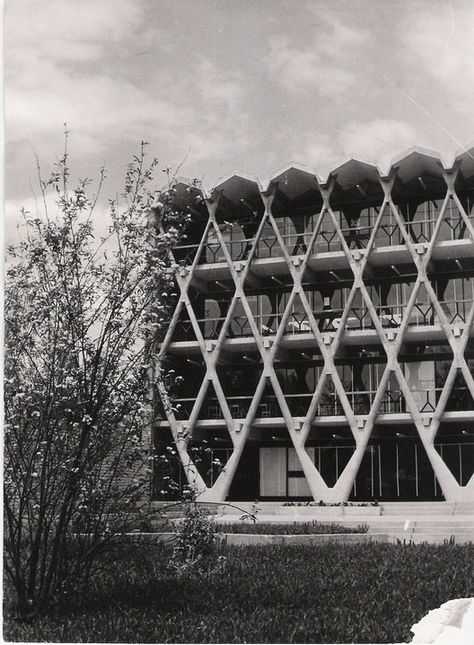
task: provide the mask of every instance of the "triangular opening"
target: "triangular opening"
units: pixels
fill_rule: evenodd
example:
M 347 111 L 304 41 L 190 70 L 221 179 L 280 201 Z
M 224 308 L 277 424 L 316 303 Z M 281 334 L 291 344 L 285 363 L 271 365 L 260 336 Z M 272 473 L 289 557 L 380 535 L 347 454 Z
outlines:
M 226 262 L 226 258 L 217 234 L 217 232 L 213 226 L 211 226 L 208 232 L 205 243 L 202 250 L 202 254 L 199 260 L 199 264 L 204 262 L 210 264 Z M 226 244 L 230 236 L 230 229 L 228 223 L 219 225 L 219 229 Z
M 466 224 L 467 215 L 461 212 L 456 201 L 452 195 L 450 195 L 442 219 L 435 241 L 437 243 L 444 241 L 459 240 L 467 239 L 472 241 L 472 237 Z M 468 205 L 467 203 L 463 204 L 461 198 L 461 205 L 466 208 Z
M 282 237 L 288 253 L 292 256 L 303 256 L 306 254 L 317 217 L 318 216 L 310 213 L 297 213 L 293 211 L 287 211 L 284 218 L 275 217 L 275 222 Z
M 170 404 L 175 417 L 179 420 L 184 420 L 189 419 L 191 413 L 205 374 L 205 366 L 200 352 L 193 355 L 167 354 L 162 365 L 162 375 L 163 383 L 168 394 Z
M 234 419 L 245 419 L 254 396 L 263 370 L 260 354 L 254 353 L 224 356 L 223 355 L 216 368 L 219 380 L 223 389 L 230 412 Z
M 430 277 L 430 281 L 436 293 L 439 302 L 449 324 L 464 325 L 468 319 L 469 314 L 474 301 L 474 277 L 471 270 L 465 270 L 459 260 L 453 268 L 450 262 L 446 262 L 444 267 L 440 267 L 440 270 Z
M 375 309 L 375 313 L 382 328 L 387 331 L 399 328 L 402 322 L 407 303 L 412 293 L 417 276 L 415 265 L 411 264 L 377 268 L 377 275 L 371 270 L 364 279 L 369 298 Z M 364 298 L 362 314 L 361 328 L 375 327 L 375 321 Z
M 384 393 L 381 400 L 379 410 L 379 414 L 395 414 L 407 412 L 407 407 L 405 398 L 400 388 L 400 385 L 394 371 L 390 371 L 388 379 L 386 384 Z
M 312 349 L 307 352 L 294 350 L 286 353 L 281 360 L 275 361 L 274 366 L 276 374 L 290 412 L 293 417 L 306 417 L 311 400 L 315 389 L 315 385 L 319 379 L 322 366 L 322 358 L 317 354 L 312 354 Z
M 252 182 L 247 182 L 241 178 L 234 176 L 224 182 L 221 186 L 219 199 L 216 213 L 217 223 L 225 246 L 231 262 L 245 262 L 248 258 L 264 212 L 264 206 L 256 184 Z
M 370 312 L 366 305 L 361 289 L 358 287 L 353 291 L 350 303 L 349 302 L 349 297 L 346 301 L 346 305 L 349 304 L 349 312 L 345 322 L 345 328 L 347 331 L 358 330 L 366 328 L 367 323 L 370 318 Z
M 435 448 L 456 479 L 459 485 L 464 486 L 468 483 L 474 473 L 474 430 L 469 423 L 450 423 L 442 422 L 439 427 L 435 440 Z
M 247 267 L 237 262 L 235 268 L 243 287 L 246 301 L 249 305 L 252 316 L 261 337 L 275 334 L 279 324 L 293 284 L 291 274 L 285 262 L 278 262 L 269 274 L 267 269 L 260 262 L 260 258 L 284 258 L 284 252 L 276 234 L 278 227 L 273 225 L 268 218 L 264 225 L 264 229 L 254 252 L 249 258 Z M 243 324 L 247 324 L 247 317 Z
M 376 218 L 379 211 L 376 207 L 371 208 L 369 207 L 363 208 L 363 203 L 355 203 L 353 204 L 347 204 L 341 208 L 343 215 L 341 222 L 343 236 L 347 245 L 350 250 L 367 249 L 368 245 Z
M 240 262 L 235 262 L 235 268 L 240 282 L 246 295 L 253 295 L 264 292 L 270 292 L 276 289 L 280 289 L 293 282 L 286 268 L 286 264 L 279 264 L 276 270 L 271 272 L 271 275 L 259 265 L 258 248 L 256 248 L 255 253 L 250 256 L 246 265 Z M 267 241 L 271 244 L 272 257 L 283 257 L 283 253 L 277 239 Z
M 353 454 L 356 447 L 355 440 L 348 423 L 343 423 L 329 427 L 311 428 L 305 443 L 305 449 L 327 486 L 333 487 L 336 483 Z
M 439 500 L 443 498 L 432 467 L 414 424 L 375 425 L 356 477 L 351 500 L 365 502 L 377 500 L 382 501 L 420 501 Z
M 301 300 L 300 296 L 297 292 L 294 296 L 287 316 L 284 334 L 294 334 L 311 333 L 312 329 L 310 320 Z
M 211 429 L 211 431 L 201 432 L 196 428 L 193 433 L 193 438 L 188 447 L 188 453 L 207 487 L 211 488 L 215 483 L 220 474 L 225 467 L 233 451 L 233 444 L 226 426 Z
M 416 196 L 412 198 L 407 198 L 405 202 L 400 206 L 408 233 L 414 243 L 428 243 L 430 242 L 438 219 L 444 196 L 445 195 L 429 198 L 425 196 Z
M 220 227 L 228 251 L 232 261 L 246 262 L 249 257 L 256 234 L 257 234 L 261 219 L 261 215 L 256 211 L 248 214 L 248 218 L 229 222 L 225 221 Z
M 464 377 L 462 370 L 458 367 L 453 381 L 447 401 L 445 411 L 463 411 L 474 410 L 474 399 Z M 442 378 L 447 366 L 449 359 L 445 361 L 446 365 L 445 369 L 440 373 L 439 382 L 442 383 Z
M 223 324 L 225 316 L 224 315 L 228 306 L 227 302 L 220 300 L 218 296 L 206 294 L 204 301 L 204 308 L 200 307 L 198 322 L 205 340 L 215 340 L 218 338 L 220 330 Z
M 256 298 L 257 303 L 253 305 L 256 311 L 254 318 L 260 333 L 263 336 L 272 336 L 276 335 L 279 326 L 289 297 L 289 292 L 285 289 L 289 288 L 282 284 L 278 288 L 268 289 L 264 293 L 260 293 L 256 296 L 249 296 L 249 298 Z M 249 299 L 249 303 L 252 308 L 252 304 Z
M 231 277 L 214 280 L 208 282 L 208 291 L 206 294 L 203 320 L 199 322 L 205 330 L 205 338 L 214 340 L 218 338 L 224 325 L 235 294 L 235 284 Z M 229 323 L 226 328 L 226 338 L 234 338 L 232 325 Z
M 284 257 L 284 254 L 275 231 L 269 218 L 267 218 L 264 224 L 258 241 L 254 256 L 255 259 L 262 259 L 269 258 Z
M 419 283 L 417 289 L 415 300 L 409 315 L 405 310 L 404 315 L 408 315 L 408 326 L 429 326 L 435 324 L 436 311 L 431 300 L 424 283 Z M 405 282 L 403 291 L 409 299 L 415 286 L 415 282 Z
M 335 358 L 336 369 L 354 415 L 368 415 L 371 411 L 374 400 L 386 366 L 386 356 L 382 347 L 374 345 L 365 347 L 360 346 L 339 348 Z
M 325 378 L 325 381 L 322 393 L 319 399 L 316 411 L 316 416 L 320 417 L 337 416 L 344 416 L 345 414 L 344 407 L 341 401 L 334 382 L 332 375 L 330 374 L 325 375 L 321 374 L 320 378 Z
M 402 346 L 399 356 L 399 361 L 409 388 L 415 401 L 416 408 L 421 413 L 433 413 L 437 408 L 453 359 L 453 355 L 450 344 L 446 341 L 435 344 L 417 343 L 408 343 Z
M 253 335 L 252 329 L 245 309 L 241 298 L 237 297 L 233 306 L 231 319 L 226 331 L 226 338 L 239 338 L 248 337 Z M 258 298 L 254 297 L 249 297 L 247 300 L 252 314 L 256 313 L 258 302 Z
M 349 269 L 339 269 L 332 271 L 318 272 L 308 278 L 304 291 L 320 331 L 323 332 L 329 331 L 334 332 L 339 328 L 343 311 L 348 301 L 354 278 L 352 271 Z
M 404 245 L 405 241 L 402 231 L 395 216 L 390 203 L 386 203 L 378 223 L 374 241 L 373 248 Z
M 171 342 L 183 342 L 181 341 L 196 343 L 198 342 L 188 309 L 183 304 L 180 311 L 178 320 L 177 322 L 171 338 Z
M 255 417 L 256 419 L 277 418 L 282 418 L 283 416 L 280 405 L 269 376 L 265 380 L 265 384 Z
M 200 409 L 198 417 L 199 420 L 219 420 L 224 418 L 224 417 L 220 401 L 216 393 L 213 382 L 209 380 L 205 396 Z
M 325 211 L 321 219 L 319 227 L 312 248 L 312 254 L 317 254 L 338 251 L 342 250 L 343 246 L 341 240 L 342 234 L 340 230 L 342 221 L 342 215 L 338 210 L 334 214 L 339 227 L 339 231 L 335 226 L 331 214 L 327 211 Z

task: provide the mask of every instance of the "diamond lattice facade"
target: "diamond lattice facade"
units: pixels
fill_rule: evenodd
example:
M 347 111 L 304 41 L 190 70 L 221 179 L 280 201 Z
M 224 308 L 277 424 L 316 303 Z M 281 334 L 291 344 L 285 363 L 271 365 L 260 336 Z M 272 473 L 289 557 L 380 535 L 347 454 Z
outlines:
M 386 175 L 370 164 L 351 159 L 333 170 L 325 180 L 304 168 L 291 166 L 272 177 L 266 185 L 238 174 L 221 181 L 192 213 L 185 243 L 174 250 L 178 301 L 159 354 L 159 366 L 169 374 L 167 387 L 160 386 L 165 417 L 154 424 L 151 437 L 158 453 L 172 440 L 180 460 L 182 475 L 203 500 L 248 499 L 310 499 L 337 502 L 348 500 L 474 500 L 474 149 L 460 154 L 452 166 L 446 168 L 435 154 L 416 149 L 395 160 Z M 181 183 L 175 187 L 176 208 L 189 209 L 189 188 Z

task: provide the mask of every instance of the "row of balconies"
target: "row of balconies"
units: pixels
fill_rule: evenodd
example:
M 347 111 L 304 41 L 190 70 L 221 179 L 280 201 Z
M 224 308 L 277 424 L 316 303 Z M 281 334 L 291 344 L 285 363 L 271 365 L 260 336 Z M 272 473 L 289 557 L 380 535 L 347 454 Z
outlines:
M 432 303 L 415 303 L 408 321 L 408 326 L 427 326 L 439 324 L 439 318 Z M 461 324 L 465 323 L 474 301 L 470 300 L 444 301 L 440 303 L 450 324 Z M 354 307 L 350 311 L 344 327 L 346 331 L 375 329 L 375 325 L 368 308 Z M 395 305 L 393 306 L 376 306 L 375 310 L 383 328 L 396 328 L 400 327 L 407 305 Z M 336 331 L 340 326 L 343 309 L 327 309 L 322 311 L 314 311 L 313 314 L 321 331 Z M 282 313 L 275 314 L 254 315 L 254 319 L 261 336 L 275 335 L 283 317 Z M 311 325 L 305 312 L 292 312 L 286 322 L 285 335 L 307 333 L 311 332 Z M 227 331 L 226 338 L 232 338 L 248 337 L 253 335 L 250 325 L 246 316 L 233 316 Z M 204 338 L 208 340 L 217 338 L 225 320 L 225 317 L 198 319 L 198 323 Z M 185 319 L 178 322 L 173 338 L 174 341 L 190 341 L 196 338 L 190 319 Z
M 374 242 L 374 248 L 405 245 L 405 240 L 397 222 L 381 223 L 377 231 Z M 335 229 L 326 226 L 317 233 L 313 248 L 313 253 L 320 253 L 342 251 L 343 247 L 339 236 Z M 460 240 L 468 237 L 466 223 L 460 218 L 443 220 L 436 239 L 437 242 Z M 341 229 L 342 236 L 350 249 L 361 249 L 366 248 L 374 226 L 356 226 Z M 407 222 L 407 229 L 414 243 L 427 243 L 431 240 L 437 219 Z M 258 259 L 281 257 L 283 254 L 278 240 L 274 234 L 261 236 L 257 244 L 254 257 Z M 290 255 L 304 254 L 309 246 L 313 232 L 282 235 L 286 247 Z M 248 258 L 254 239 L 227 239 L 226 244 L 232 260 L 242 261 Z M 225 262 L 225 256 L 218 241 L 207 241 L 199 260 L 200 264 L 206 263 L 211 264 Z M 176 246 L 174 253 L 176 261 L 185 265 L 191 264 L 197 252 L 198 244 Z M 470 220 L 474 227 L 474 216 L 470 216 Z
M 379 407 L 379 414 L 395 414 L 408 412 L 403 394 L 400 390 L 390 389 L 385 392 Z M 468 388 L 457 387 L 452 390 L 448 399 L 445 411 L 461 411 L 474 410 L 474 400 Z M 374 391 L 345 391 L 352 409 L 356 415 L 368 415 L 371 409 L 376 395 Z M 413 396 L 416 402 L 420 413 L 430 413 L 434 412 L 442 392 L 443 388 L 412 390 Z M 344 416 L 344 410 L 336 392 L 325 392 L 322 397 L 317 409 L 315 416 Z M 296 417 L 305 417 L 313 394 L 288 394 L 284 397 L 292 415 Z M 282 416 L 276 396 L 264 395 L 259 404 L 256 415 L 257 418 L 274 418 Z M 225 397 L 231 413 L 234 419 L 242 419 L 246 417 L 253 398 L 249 396 Z M 218 398 L 212 397 L 207 397 L 200 410 L 199 418 L 211 420 L 224 418 Z M 175 400 L 173 404 L 177 418 L 184 420 L 188 419 L 194 406 L 196 398 L 181 398 Z

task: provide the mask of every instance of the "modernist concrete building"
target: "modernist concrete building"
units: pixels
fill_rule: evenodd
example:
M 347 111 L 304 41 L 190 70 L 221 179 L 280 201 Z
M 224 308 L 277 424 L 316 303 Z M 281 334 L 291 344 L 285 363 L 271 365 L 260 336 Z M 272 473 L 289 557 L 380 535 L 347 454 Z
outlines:
M 310 170 L 292 165 L 272 176 L 266 184 L 238 173 L 222 180 L 193 212 L 186 243 L 174 250 L 179 301 L 158 355 L 162 369 L 171 371 L 170 390 L 161 389 L 166 417 L 154 423 L 153 440 L 158 451 L 173 440 L 183 467 L 182 474 L 204 500 L 309 500 L 336 502 L 348 500 L 474 500 L 474 149 L 459 154 L 452 166 L 445 168 L 436 154 L 415 148 L 394 160 L 388 173 L 382 173 L 374 166 L 351 158 L 323 179 Z M 189 187 L 178 183 L 175 196 L 177 209 L 189 207 Z

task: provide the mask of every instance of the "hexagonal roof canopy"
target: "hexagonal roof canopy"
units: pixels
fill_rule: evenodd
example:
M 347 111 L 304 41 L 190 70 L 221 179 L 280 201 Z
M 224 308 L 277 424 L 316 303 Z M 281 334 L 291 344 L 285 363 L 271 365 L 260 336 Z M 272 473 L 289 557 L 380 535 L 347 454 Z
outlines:
M 379 202 L 383 201 L 384 194 L 380 181 L 380 173 L 376 166 L 362 161 L 351 158 L 339 165 L 329 173 L 328 181 L 332 178 L 334 181 L 334 185 L 331 195 L 331 202 L 351 202 L 372 201 Z
M 412 195 L 417 195 L 422 198 L 423 193 L 429 194 L 438 193 L 445 193 L 447 187 L 443 175 L 443 166 L 439 157 L 436 153 L 426 150 L 418 148 L 411 148 L 411 149 L 393 161 L 391 167 L 391 172 L 396 172 L 396 179 L 392 194 L 395 198 L 403 198 Z
M 240 220 L 247 219 L 256 212 L 261 215 L 264 209 L 263 203 L 260 192 L 261 187 L 257 179 L 242 174 L 232 173 L 215 185 L 211 192 L 211 197 L 218 197 L 218 204 L 217 215 L 218 219 Z
M 299 167 L 295 164 L 290 164 L 270 177 L 269 188 L 277 186 L 274 204 L 274 210 L 277 211 L 286 208 L 294 209 L 301 208 L 319 208 L 322 203 L 322 198 L 319 187 L 320 180 L 315 173 L 305 168 Z
M 261 187 L 259 181 L 256 179 L 241 173 L 232 173 L 221 179 L 212 189 L 211 193 L 219 192 L 232 202 L 237 202 L 242 199 L 246 199 L 256 194 L 260 194 Z

